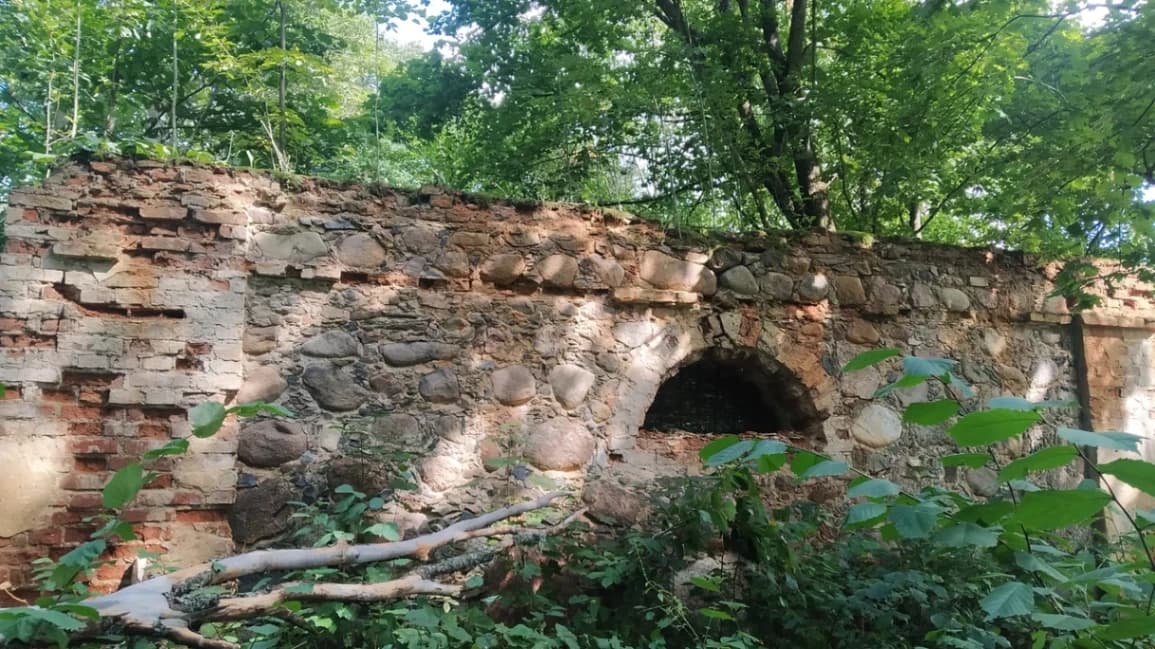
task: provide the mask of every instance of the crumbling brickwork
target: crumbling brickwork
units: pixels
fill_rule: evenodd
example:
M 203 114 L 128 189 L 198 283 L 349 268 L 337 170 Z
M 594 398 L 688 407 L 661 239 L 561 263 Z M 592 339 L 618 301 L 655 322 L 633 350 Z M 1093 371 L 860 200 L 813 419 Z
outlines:
M 184 408 L 205 400 L 278 402 L 297 414 L 292 420 L 256 419 L 194 443 L 190 455 L 163 469 L 127 515 L 143 524 L 144 545 L 186 562 L 271 538 L 286 528 L 291 503 L 343 482 L 386 493 L 404 469 L 394 454 L 410 453 L 417 490 L 400 493 L 384 514 L 405 527 L 419 526 L 424 513 L 476 509 L 530 488 L 526 472 L 581 486 L 594 515 L 620 516 L 647 480 L 694 469 L 693 454 L 702 436 L 643 430 L 648 412 L 664 382 L 698 361 L 713 363 L 681 395 L 714 389 L 692 413 L 725 408 L 727 381 L 742 382 L 740 394 L 775 414 L 763 426 L 796 442 L 847 458 L 866 471 L 906 482 L 947 481 L 983 495 L 994 490 L 994 472 L 946 470 L 934 459 L 954 448 L 942 430 L 901 423 L 902 404 L 943 395 L 937 385 L 871 398 L 895 373 L 885 367 L 842 376 L 839 367 L 862 350 L 890 344 L 908 353 L 952 357 L 981 400 L 1004 394 L 1063 399 L 1076 397 L 1067 315 L 1063 299 L 1050 297 L 1052 269 L 1020 254 L 821 233 L 777 234 L 738 240 L 679 237 L 616 213 L 566 205 L 523 205 L 426 189 L 416 193 L 303 179 L 288 186 L 266 175 L 222 168 L 137 162 L 96 162 L 66 166 L 40 187 L 12 193 L 0 273 L 0 380 L 12 387 L 0 407 L 0 494 L 0 580 L 24 586 L 28 560 L 83 539 L 82 518 L 99 508 L 99 488 L 115 468 L 173 436 L 187 435 Z M 1115 337 L 1146 340 L 1151 308 L 1147 298 L 1107 296 L 1091 346 Z M 1124 351 L 1096 363 L 1091 392 L 1104 413 L 1117 397 L 1119 376 L 1150 376 L 1150 358 Z M 1000 450 L 1009 459 L 1030 451 L 1057 425 L 1076 425 L 1073 413 L 1048 412 L 1048 425 Z M 722 421 L 763 421 L 749 408 Z M 100 573 L 103 583 L 119 578 L 120 565 Z M 1113 367 L 1142 364 L 1129 375 Z

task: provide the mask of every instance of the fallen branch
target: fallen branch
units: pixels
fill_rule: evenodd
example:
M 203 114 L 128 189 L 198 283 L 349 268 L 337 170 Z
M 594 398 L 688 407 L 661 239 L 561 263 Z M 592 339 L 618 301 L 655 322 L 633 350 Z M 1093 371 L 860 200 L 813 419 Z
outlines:
M 404 541 L 351 545 L 340 544 L 323 548 L 262 550 L 245 553 L 152 578 L 106 595 L 91 598 L 81 603 L 98 611 L 102 619 L 76 637 L 92 637 L 113 629 L 132 635 L 159 637 L 184 646 L 209 649 L 236 649 L 234 643 L 206 638 L 192 630 L 203 622 L 238 620 L 276 614 L 277 606 L 287 600 L 318 601 L 380 602 L 418 595 L 458 596 L 464 587 L 435 581 L 430 577 L 467 570 L 488 561 L 517 542 L 544 536 L 569 524 L 583 512 L 575 512 L 559 524 L 549 528 L 499 527 L 494 524 L 547 506 L 564 492 L 554 492 L 462 521 L 435 532 Z M 309 584 L 300 582 L 280 584 L 266 592 L 240 596 L 221 597 L 203 594 L 208 586 L 224 584 L 249 576 L 274 572 L 357 565 L 408 557 L 426 562 L 433 551 L 446 545 L 476 538 L 506 536 L 497 546 L 417 568 L 407 576 L 384 582 L 365 584 L 320 583 Z

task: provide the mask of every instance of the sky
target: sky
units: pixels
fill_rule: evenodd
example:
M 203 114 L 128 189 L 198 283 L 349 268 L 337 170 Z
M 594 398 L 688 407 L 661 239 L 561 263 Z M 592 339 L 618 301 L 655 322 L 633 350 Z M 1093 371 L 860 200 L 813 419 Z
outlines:
M 392 36 L 397 42 L 405 44 L 415 44 L 427 51 L 433 48 L 434 44 L 441 37 L 427 33 L 428 24 L 424 19 L 416 18 L 408 21 L 393 21 L 391 25 L 393 29 Z M 432 16 L 439 14 L 449 9 L 449 4 L 444 0 L 430 0 L 425 12 Z

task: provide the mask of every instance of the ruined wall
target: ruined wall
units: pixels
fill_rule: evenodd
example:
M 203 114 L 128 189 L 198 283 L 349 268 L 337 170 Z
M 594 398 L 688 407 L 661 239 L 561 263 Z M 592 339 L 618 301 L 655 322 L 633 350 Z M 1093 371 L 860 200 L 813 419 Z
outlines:
M 637 502 L 627 489 L 664 475 L 692 472 L 702 436 L 671 431 L 642 429 L 661 386 L 698 360 L 711 365 L 672 399 L 702 398 L 677 417 L 707 416 L 726 408 L 726 394 L 757 400 L 778 434 L 847 459 L 871 473 L 907 482 L 944 481 L 983 495 L 994 491 L 994 472 L 946 470 L 934 459 L 954 448 L 942 430 L 902 424 L 898 412 L 909 401 L 940 397 L 937 385 L 870 399 L 894 373 L 873 369 L 841 377 L 837 369 L 860 351 L 889 344 L 915 354 L 953 357 L 982 400 L 1004 394 L 1061 399 L 1076 397 L 1067 318 L 1062 299 L 1050 298 L 1049 272 L 1022 255 L 816 233 L 731 240 L 682 240 L 613 213 L 560 205 L 521 205 L 429 190 L 415 193 L 304 180 L 289 188 L 265 175 L 219 168 L 102 162 L 66 167 L 39 189 L 13 192 L 0 271 L 0 380 L 12 387 L 0 407 L 0 494 L 0 579 L 22 586 L 28 559 L 82 540 L 81 518 L 99 506 L 99 488 L 116 467 L 170 437 L 187 434 L 183 408 L 205 400 L 272 400 L 297 413 L 293 420 L 253 420 L 193 444 L 193 453 L 164 470 L 128 514 L 142 523 L 146 545 L 185 562 L 226 551 L 230 542 L 254 544 L 283 530 L 294 501 L 348 481 L 368 491 L 391 493 L 397 478 L 411 477 L 418 489 L 398 493 L 386 513 L 404 526 L 418 526 L 425 514 L 475 510 L 535 488 L 527 473 L 581 486 L 594 513 L 628 515 Z M 1045 441 L 1050 425 L 1001 450 L 1010 459 Z M 1134 326 L 1110 317 L 1124 307 L 1110 304 L 1100 320 L 1126 339 Z M 1102 363 L 1096 396 L 1109 400 L 1115 373 Z M 1050 412 L 1048 424 L 1076 425 L 1072 413 Z M 720 416 L 710 421 L 753 421 L 754 414 Z M 526 465 L 515 469 L 497 460 L 506 456 Z M 1136 363 L 1130 350 L 1112 362 Z M 115 565 L 99 577 L 118 579 Z

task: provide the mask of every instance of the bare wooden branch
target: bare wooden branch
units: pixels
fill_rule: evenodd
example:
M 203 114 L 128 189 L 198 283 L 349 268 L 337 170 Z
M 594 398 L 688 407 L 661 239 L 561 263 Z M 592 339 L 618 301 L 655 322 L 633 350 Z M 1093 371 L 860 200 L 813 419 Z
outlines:
M 557 525 L 547 528 L 499 527 L 494 524 L 547 506 L 565 492 L 550 492 L 539 497 L 458 522 L 442 530 L 404 541 L 304 549 L 264 550 L 245 553 L 146 580 L 113 593 L 91 598 L 82 603 L 100 613 L 102 620 L 78 636 L 92 637 L 112 623 L 132 635 L 160 637 L 185 646 L 209 649 L 235 649 L 232 643 L 206 638 L 189 629 L 197 622 L 233 620 L 277 614 L 276 605 L 286 600 L 378 602 L 418 595 L 456 596 L 462 592 L 463 586 L 432 581 L 432 575 L 460 572 L 482 564 L 521 540 L 541 537 L 572 523 L 584 510 L 576 512 Z M 449 544 L 476 538 L 502 536 L 507 538 L 492 548 L 465 555 L 466 560 L 450 560 L 415 570 L 412 574 L 391 581 L 369 584 L 281 584 L 266 592 L 247 596 L 227 597 L 201 604 L 190 602 L 188 596 L 205 587 L 227 583 L 250 575 L 324 567 L 356 565 L 408 557 L 426 561 L 432 551 Z

